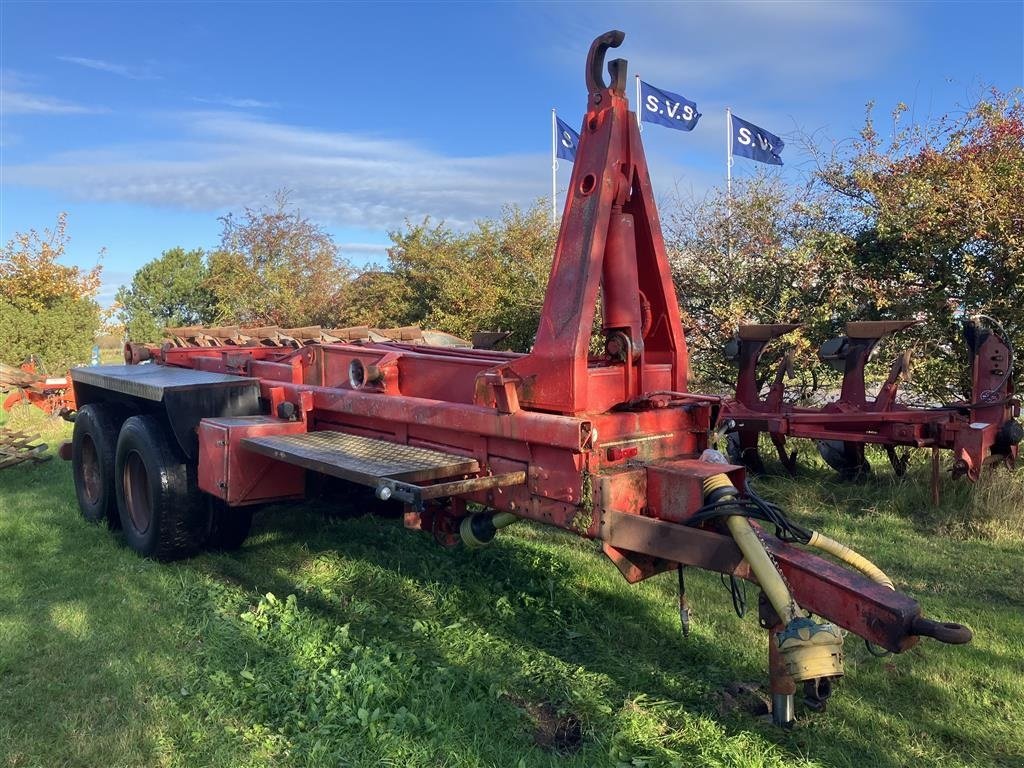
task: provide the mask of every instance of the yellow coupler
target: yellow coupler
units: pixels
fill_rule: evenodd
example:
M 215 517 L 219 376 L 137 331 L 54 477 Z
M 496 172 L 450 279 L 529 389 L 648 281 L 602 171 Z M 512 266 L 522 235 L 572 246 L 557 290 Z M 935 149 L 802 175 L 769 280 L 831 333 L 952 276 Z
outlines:
M 784 627 L 777 635 L 779 649 L 788 674 L 797 682 L 825 677 L 843 676 L 843 634 L 839 628 L 828 622 L 819 623 L 805 615 L 795 601 L 782 577 L 747 518 L 741 515 L 732 515 L 725 518 L 725 523 L 748 563 L 766 597 L 782 621 Z M 705 501 L 720 501 L 735 497 L 739 494 L 724 473 L 707 478 L 704 482 Z

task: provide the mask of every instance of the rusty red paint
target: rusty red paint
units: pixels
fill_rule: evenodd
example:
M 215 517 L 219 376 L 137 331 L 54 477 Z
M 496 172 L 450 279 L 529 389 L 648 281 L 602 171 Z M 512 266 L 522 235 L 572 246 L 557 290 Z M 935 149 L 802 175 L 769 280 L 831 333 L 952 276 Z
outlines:
M 735 421 L 741 455 L 749 467 L 760 468 L 758 433 L 769 433 L 783 464 L 792 472 L 796 455 L 786 453 L 785 440 L 790 437 L 844 442 L 848 455 L 862 457 L 862 445 L 929 447 L 954 451 L 953 471 L 976 481 L 986 459 L 995 453 L 1012 466 L 1018 454 L 1018 445 L 999 445 L 999 434 L 1003 426 L 1020 415 L 1019 405 L 1013 396 L 1013 377 L 1006 375 L 1010 360 L 1009 345 L 997 334 L 972 325 L 969 333 L 973 384 L 971 402 L 955 403 L 942 408 L 913 408 L 895 402 L 900 383 L 909 369 L 909 352 L 896 358 L 876 398 L 867 397 L 864 376 L 865 364 L 883 336 L 913 325 L 916 321 L 849 322 L 845 339 L 843 379 L 839 399 L 820 408 L 794 406 L 783 401 L 785 374 L 791 374 L 792 362 L 787 356 L 779 363 L 775 378 L 765 396 L 761 396 L 756 367 L 768 343 L 800 326 L 792 324 L 741 326 L 739 333 L 739 370 L 734 398 L 724 400 L 719 416 L 720 422 Z M 893 462 L 898 473 L 903 467 Z
M 200 489 L 235 506 L 289 498 L 302 498 L 305 488 L 305 474 L 301 468 L 281 463 L 242 449 L 240 442 L 245 437 L 302 433 L 306 431 L 304 425 L 271 417 L 212 418 L 202 420 L 199 429 L 200 460 L 198 467 L 198 484 Z
M 715 397 L 685 395 L 689 360 L 639 131 L 618 76 L 610 87 L 593 79 L 602 62 L 590 60 L 588 106 L 536 343 L 529 355 L 378 343 L 316 343 L 296 349 L 277 347 L 171 347 L 149 350 L 155 363 L 258 378 L 269 413 L 248 426 L 211 418 L 200 424 L 200 487 L 234 504 L 300 492 L 292 467 L 242 449 L 238 441 L 255 430 L 273 434 L 333 430 L 475 458 L 481 477 L 524 478 L 512 485 L 463 484 L 447 503 L 437 500 L 406 510 L 405 525 L 430 532 L 442 545 L 454 544 L 469 501 L 602 541 L 604 550 L 630 582 L 685 564 L 752 579 L 732 538 L 719 532 L 684 525 L 703 502 L 702 484 L 707 475 L 727 472 L 736 488 L 743 488 L 743 469 L 696 461 L 708 444 Z M 900 650 L 916 642 L 911 626 L 921 610 L 913 600 L 765 535 L 801 605 L 889 649 Z M 756 426 L 785 434 L 814 415 L 796 411 L 762 412 L 734 400 L 734 412 L 762 419 Z M 594 308 L 599 289 L 606 299 L 605 328 L 608 354 L 595 358 L 588 355 Z M 853 435 L 861 429 L 863 413 L 837 414 L 834 420 Z M 600 38 L 591 54 L 601 58 L 619 34 Z M 295 407 L 296 421 L 273 418 L 286 402 Z M 371 376 L 351 376 L 353 362 Z M 747 381 L 743 391 L 757 393 Z

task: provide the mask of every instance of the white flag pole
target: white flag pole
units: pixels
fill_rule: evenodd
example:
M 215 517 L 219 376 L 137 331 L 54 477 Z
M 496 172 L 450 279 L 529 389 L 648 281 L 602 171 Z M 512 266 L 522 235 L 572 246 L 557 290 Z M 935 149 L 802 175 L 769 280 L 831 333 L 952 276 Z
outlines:
M 731 107 L 726 107 L 726 131 L 727 153 L 727 221 L 728 255 L 731 261 L 732 253 L 732 173 L 731 173 L 733 162 L 732 149 L 733 141 Z
M 552 184 L 552 224 L 556 224 L 557 214 L 557 171 L 558 167 L 557 158 L 557 124 L 556 111 L 553 107 L 552 112 Z
M 638 129 L 638 130 L 642 132 L 643 128 L 641 121 L 641 105 L 640 101 L 641 97 L 641 83 L 639 75 L 635 74 L 635 91 L 636 95 L 635 102 L 635 113 Z

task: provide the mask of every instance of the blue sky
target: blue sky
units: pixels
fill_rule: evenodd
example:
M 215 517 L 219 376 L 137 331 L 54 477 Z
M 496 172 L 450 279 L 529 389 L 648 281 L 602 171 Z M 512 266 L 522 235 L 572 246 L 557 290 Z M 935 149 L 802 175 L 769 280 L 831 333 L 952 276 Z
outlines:
M 22 3 L 6 0 L 0 4 L 0 165 L 0 236 L 6 242 L 15 231 L 52 226 L 59 211 L 69 212 L 70 262 L 90 267 L 105 247 L 103 302 L 136 268 L 172 246 L 213 248 L 219 239 L 219 214 L 268 202 L 275 189 L 288 188 L 301 211 L 326 227 L 356 264 L 383 258 L 388 230 L 429 215 L 462 227 L 510 202 L 528 204 L 550 190 L 550 109 L 577 125 L 586 102 L 582 64 L 593 36 L 615 27 L 628 33 L 618 52 L 648 82 L 696 101 L 705 117 L 691 134 L 647 125 L 643 135 L 657 192 L 703 191 L 724 177 L 724 107 L 786 138 L 804 130 L 839 140 L 857 132 L 868 100 L 876 100 L 881 117 L 902 99 L 920 120 L 954 110 L 990 84 L 1006 89 L 1024 83 L 1024 3 L 666 3 L 342 4 L 320 3 Z M 794 175 L 807 164 L 793 143 L 782 154 Z M 754 172 L 754 163 L 737 159 L 736 175 Z M 571 168 L 563 161 L 558 183 L 567 184 Z

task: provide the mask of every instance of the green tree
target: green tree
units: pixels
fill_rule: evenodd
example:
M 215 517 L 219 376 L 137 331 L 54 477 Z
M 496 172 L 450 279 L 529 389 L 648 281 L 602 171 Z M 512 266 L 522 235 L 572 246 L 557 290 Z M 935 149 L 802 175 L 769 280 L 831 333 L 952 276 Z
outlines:
M 343 289 L 339 306 L 336 327 L 367 326 L 375 328 L 387 328 L 416 323 L 415 311 L 411 307 L 412 289 L 405 281 L 384 267 L 375 264 L 369 266 L 354 276 Z
M 3 343 L 0 347 L 0 361 L 17 365 L 30 356 L 37 356 L 51 373 L 76 363 L 87 361 L 100 321 L 99 307 L 94 298 L 99 287 L 101 270 L 99 265 L 88 271 L 62 264 L 68 242 L 66 213 L 60 213 L 54 228 L 41 234 L 34 230 L 16 233 L 0 252 L 0 326 L 3 330 Z
M 163 327 L 211 323 L 214 318 L 214 297 L 205 284 L 210 277 L 202 249 L 187 250 L 177 247 L 163 252 L 161 256 L 147 263 L 136 272 L 129 285 L 120 287 L 116 295 L 120 316 L 130 340 L 153 342 L 161 338 Z
M 834 211 L 808 187 L 790 187 L 776 174 L 762 173 L 734 182 L 731 206 L 727 191 L 718 187 L 702 198 L 677 199 L 664 216 L 666 243 L 689 346 L 694 378 L 703 385 L 727 391 L 735 381 L 736 371 L 724 358 L 725 345 L 744 323 L 804 323 L 804 328 L 782 341 L 792 347 L 800 380 L 799 393 L 809 396 L 829 373 L 821 367 L 814 354 L 817 345 L 840 330 L 841 320 L 857 310 L 844 284 L 850 268 L 845 255 L 848 238 L 830 233 Z
M 477 321 L 478 327 L 472 330 L 501 330 L 510 332 L 509 347 L 525 352 L 532 344 L 538 327 L 558 235 L 558 227 L 549 222 L 547 205 L 540 202 L 525 211 L 514 206 L 505 209 L 500 221 L 480 223 L 475 241 L 477 250 L 497 263 L 497 297 L 489 311 Z
M 209 255 L 209 276 L 204 286 L 213 294 L 216 321 L 244 325 L 277 325 L 293 327 L 317 324 L 336 326 L 341 312 L 342 293 L 352 274 L 351 266 L 342 257 L 331 236 L 318 225 L 289 207 L 288 193 L 279 191 L 272 206 L 256 209 L 246 208 L 240 216 L 229 214 L 221 218 L 222 230 L 220 247 Z
M 915 317 L 926 323 L 909 334 L 921 351 L 914 382 L 923 395 L 935 400 L 968 395 L 969 383 L 963 358 L 959 319 L 982 313 L 997 318 L 1011 336 L 1017 349 L 1024 347 L 1024 175 L 1024 110 L 1020 90 L 1004 94 L 993 89 L 964 111 L 943 116 L 929 124 L 898 127 L 908 109 L 900 103 L 892 114 L 894 130 L 887 141 L 875 127 L 870 104 L 865 126 L 847 151 L 822 158 L 818 177 L 843 211 L 836 230 L 848 236 L 848 257 L 855 267 L 852 285 L 863 317 Z
M 510 332 L 509 347 L 522 350 L 528 349 L 536 332 L 558 231 L 547 220 L 547 209 L 539 203 L 526 211 L 514 206 L 507 207 L 498 221 L 480 220 L 469 232 L 456 232 L 444 224 L 425 221 L 391 233 L 392 241 L 386 271 L 378 268 L 354 283 L 357 294 L 364 278 L 367 284 L 361 301 L 375 295 L 383 300 L 377 305 L 389 307 L 383 318 L 393 325 L 416 324 L 468 338 L 477 330 L 501 330 Z M 358 300 L 349 304 L 357 308 Z

